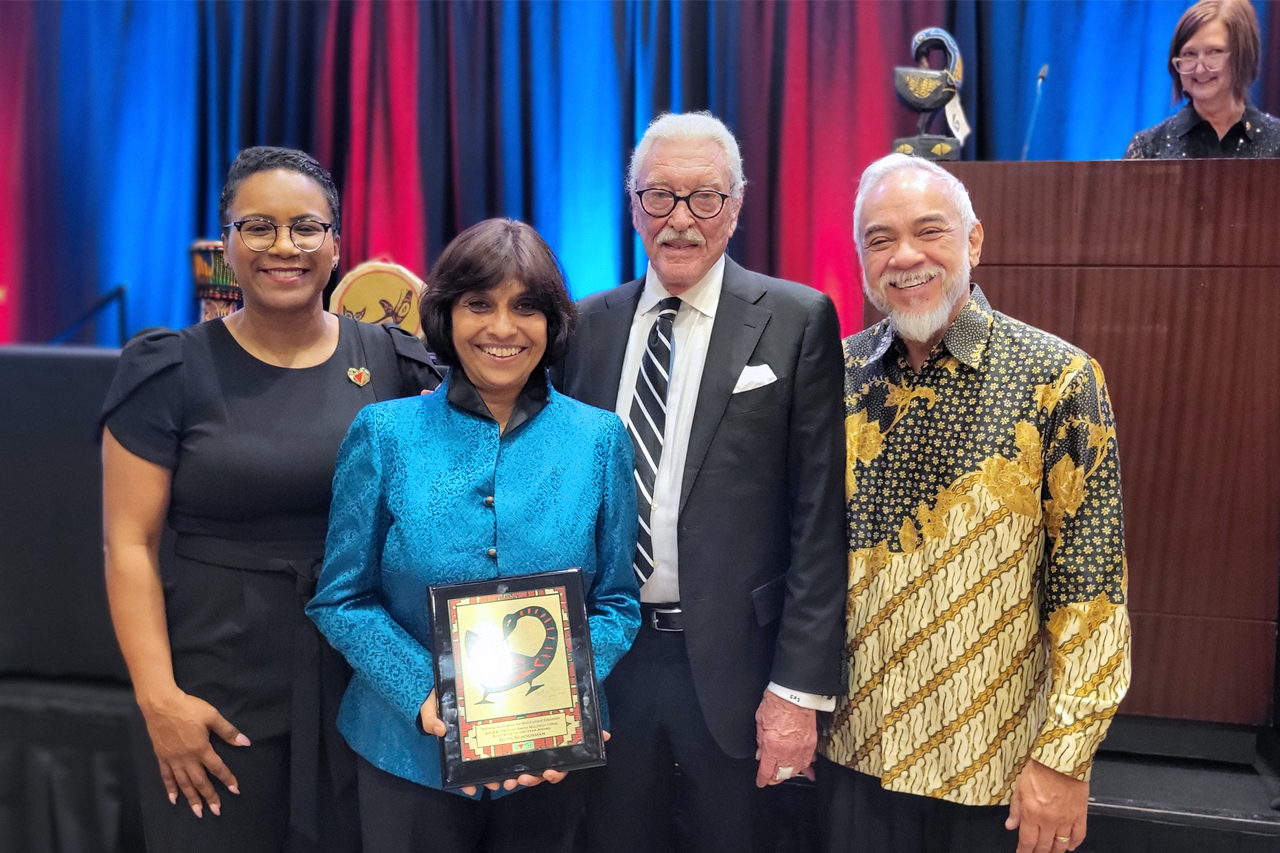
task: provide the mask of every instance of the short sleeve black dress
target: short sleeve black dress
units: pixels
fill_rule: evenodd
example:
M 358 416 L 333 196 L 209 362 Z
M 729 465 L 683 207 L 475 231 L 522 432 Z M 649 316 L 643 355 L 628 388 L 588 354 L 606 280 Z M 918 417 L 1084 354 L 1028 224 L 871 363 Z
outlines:
M 164 596 L 175 679 L 182 690 L 206 700 L 256 745 L 279 742 L 286 805 L 276 827 L 261 826 L 253 836 L 285 839 L 289 850 L 333 850 L 330 811 L 354 804 L 354 762 L 336 727 L 337 708 L 349 675 L 344 660 L 325 643 L 302 609 L 313 594 L 322 560 L 336 455 L 355 414 L 366 404 L 435 389 L 441 375 L 418 340 L 399 328 L 375 326 L 340 317 L 339 342 L 333 355 L 319 366 L 297 369 L 270 366 L 247 353 L 218 319 L 178 331 L 160 330 L 133 341 L 124 349 L 101 419 L 124 449 L 173 471 L 168 523 L 176 535 L 173 556 L 163 564 Z M 172 824 L 167 800 L 155 821 L 144 796 L 149 848 L 196 850 L 200 841 Z M 224 795 L 222 824 L 237 804 Z M 182 807 L 170 813 L 185 822 L 195 817 Z M 144 777 L 156 777 L 154 761 Z M 207 819 L 198 836 L 211 832 Z M 262 849 L 281 849 L 271 840 Z

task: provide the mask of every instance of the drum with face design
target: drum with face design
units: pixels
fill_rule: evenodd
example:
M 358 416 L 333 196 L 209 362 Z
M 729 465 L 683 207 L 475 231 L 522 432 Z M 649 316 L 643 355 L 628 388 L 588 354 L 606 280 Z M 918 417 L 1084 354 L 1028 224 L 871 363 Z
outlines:
M 368 323 L 394 322 L 402 328 L 416 335 L 420 332 L 419 300 L 425 285 L 412 271 L 400 265 L 384 261 L 367 261 L 357 266 L 344 276 L 330 298 L 330 310 L 334 313 Z

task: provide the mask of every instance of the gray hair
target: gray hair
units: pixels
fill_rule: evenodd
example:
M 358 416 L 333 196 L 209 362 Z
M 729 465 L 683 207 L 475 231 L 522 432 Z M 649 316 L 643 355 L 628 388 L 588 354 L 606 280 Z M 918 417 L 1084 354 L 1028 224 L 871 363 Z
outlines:
M 689 113 L 663 113 L 651 122 L 632 154 L 627 177 L 627 188 L 629 192 L 637 190 L 637 171 L 654 143 L 659 140 L 669 139 L 695 141 L 712 141 L 719 145 L 725 153 L 731 181 L 730 196 L 740 200 L 746 182 L 743 172 L 742 159 L 737 141 L 724 123 L 707 110 Z
M 860 261 L 864 253 L 862 237 L 862 216 L 865 199 L 870 192 L 895 173 L 908 169 L 920 170 L 935 176 L 941 181 L 943 194 L 954 206 L 958 212 L 961 229 L 966 239 L 978 221 L 966 189 L 957 178 L 933 162 L 919 157 L 894 152 L 873 162 L 862 174 L 857 191 L 854 209 L 854 240 Z

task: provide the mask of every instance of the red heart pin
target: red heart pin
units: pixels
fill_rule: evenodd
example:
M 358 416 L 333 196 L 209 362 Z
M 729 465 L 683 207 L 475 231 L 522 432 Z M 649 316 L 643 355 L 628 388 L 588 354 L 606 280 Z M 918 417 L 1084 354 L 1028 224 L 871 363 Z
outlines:
M 361 387 L 365 386 L 371 379 L 371 375 L 368 369 L 364 367 L 357 368 L 353 367 L 347 371 L 349 379 L 357 385 Z

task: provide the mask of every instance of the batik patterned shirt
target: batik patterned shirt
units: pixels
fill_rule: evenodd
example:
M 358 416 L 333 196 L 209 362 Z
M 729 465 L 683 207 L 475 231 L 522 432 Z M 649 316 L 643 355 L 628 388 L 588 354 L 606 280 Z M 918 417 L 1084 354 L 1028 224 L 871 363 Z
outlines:
M 820 751 L 834 762 L 877 777 L 884 788 L 972 805 L 1007 804 L 1017 775 L 1029 758 L 1079 779 L 1088 779 L 1092 758 L 1130 681 L 1130 658 L 1119 468 L 1113 417 L 1100 366 L 1080 349 L 993 310 L 977 288 L 919 373 L 910 369 L 902 343 L 886 320 L 845 340 L 847 463 L 846 481 L 849 557 L 847 616 L 848 692 L 840 699 Z

